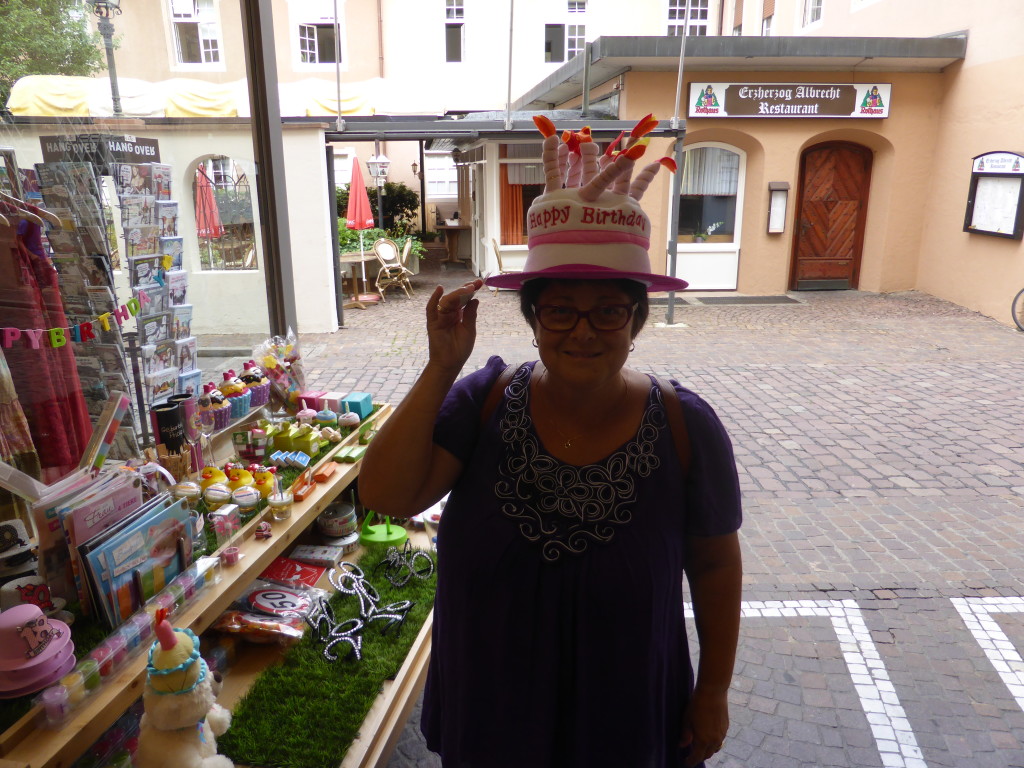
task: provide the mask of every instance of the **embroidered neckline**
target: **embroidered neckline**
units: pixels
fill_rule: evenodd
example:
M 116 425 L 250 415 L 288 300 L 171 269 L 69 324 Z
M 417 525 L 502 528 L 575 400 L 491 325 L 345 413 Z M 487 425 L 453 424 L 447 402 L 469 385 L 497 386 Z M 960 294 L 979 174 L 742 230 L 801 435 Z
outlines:
M 652 384 L 639 428 L 633 437 L 601 461 L 581 466 L 566 463 L 551 455 L 543 447 L 536 433 L 529 410 L 529 386 L 533 371 L 532 365 L 524 365 L 514 375 L 505 392 L 505 410 L 499 423 L 499 435 L 503 448 L 495 490 L 503 514 L 515 522 L 524 538 L 539 545 L 542 557 L 549 562 L 556 562 L 563 553 L 584 554 L 591 544 L 605 544 L 611 541 L 617 528 L 630 522 L 637 494 L 636 481 L 649 476 L 662 463 L 654 450 L 666 420 L 659 389 Z

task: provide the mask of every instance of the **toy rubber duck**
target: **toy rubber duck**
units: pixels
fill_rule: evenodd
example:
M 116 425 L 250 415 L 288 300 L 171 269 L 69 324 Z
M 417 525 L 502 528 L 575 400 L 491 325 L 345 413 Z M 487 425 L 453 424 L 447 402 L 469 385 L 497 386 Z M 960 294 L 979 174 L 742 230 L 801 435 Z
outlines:
M 261 466 L 252 473 L 255 481 L 254 487 L 257 489 L 264 500 L 274 491 L 274 480 L 277 467 L 270 467 Z
M 227 485 L 233 491 L 241 487 L 254 485 L 255 481 L 253 475 L 246 469 L 240 465 L 236 464 L 230 464 L 226 466 L 227 472 Z
M 211 484 L 220 483 L 226 484 L 228 480 L 228 476 L 221 470 L 217 467 L 213 466 L 206 466 L 202 471 L 200 478 L 200 487 L 204 492 Z

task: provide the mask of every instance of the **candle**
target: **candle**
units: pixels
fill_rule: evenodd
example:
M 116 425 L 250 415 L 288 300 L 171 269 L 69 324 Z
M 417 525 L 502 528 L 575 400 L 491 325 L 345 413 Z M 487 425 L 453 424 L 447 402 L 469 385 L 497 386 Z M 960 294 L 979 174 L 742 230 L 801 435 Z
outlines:
M 129 621 L 136 628 L 139 637 L 140 643 L 146 641 L 152 632 L 152 617 L 147 611 L 143 610 L 138 612 L 131 617 Z
M 119 634 L 113 634 L 107 638 L 106 642 L 111 651 L 114 667 L 118 667 L 124 662 L 127 657 L 127 644 L 124 637 Z
M 240 557 L 240 549 L 236 546 L 226 547 L 222 552 L 221 557 L 224 564 L 230 566 L 235 565 L 238 561 Z
M 112 650 L 105 641 L 96 647 L 90 652 L 89 657 L 93 659 L 97 662 L 101 677 L 108 677 L 112 672 L 114 663 Z
M 50 725 L 60 725 L 70 710 L 68 693 L 66 689 L 63 685 L 56 685 L 50 687 L 43 691 L 41 698 L 44 708 L 47 720 Z
M 84 680 L 82 674 L 78 672 L 72 672 L 60 679 L 60 683 L 66 690 L 70 707 L 76 707 L 85 697 L 85 691 Z
M 75 668 L 75 671 L 82 675 L 83 680 L 86 691 L 90 693 L 98 689 L 101 683 L 101 677 L 98 662 L 92 658 L 87 658 L 80 661 Z

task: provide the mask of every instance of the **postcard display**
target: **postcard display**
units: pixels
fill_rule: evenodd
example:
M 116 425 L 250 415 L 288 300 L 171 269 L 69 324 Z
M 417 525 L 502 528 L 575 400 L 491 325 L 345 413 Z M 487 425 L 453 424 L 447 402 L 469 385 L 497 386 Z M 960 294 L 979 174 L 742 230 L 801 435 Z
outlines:
M 51 228 L 45 234 L 58 275 L 58 282 L 66 313 L 78 372 L 90 417 L 94 422 L 103 409 L 112 391 L 130 392 L 132 378 L 128 371 L 120 323 L 115 316 L 122 304 L 115 293 L 112 271 L 112 259 L 107 237 L 107 224 L 103 210 L 98 177 L 93 163 L 82 161 L 36 163 L 34 173 L 43 206 L 66 222 L 64 229 Z M 111 451 L 112 458 L 130 458 L 139 454 L 135 415 L 131 411 L 119 429 Z M 92 338 L 75 337 L 76 328 L 81 335 L 87 327 Z M 74 228 L 66 228 L 69 221 Z
M 197 365 L 197 342 L 191 331 L 192 307 L 188 302 L 188 274 L 183 263 L 183 241 L 178 228 L 178 203 L 172 197 L 171 165 L 157 163 L 117 163 L 111 168 L 120 203 L 125 242 L 126 264 L 133 296 L 140 301 L 142 308 L 136 319 L 141 348 L 146 402 L 149 407 L 162 403 L 175 394 L 198 394 L 202 374 Z M 148 301 L 142 299 L 143 292 Z

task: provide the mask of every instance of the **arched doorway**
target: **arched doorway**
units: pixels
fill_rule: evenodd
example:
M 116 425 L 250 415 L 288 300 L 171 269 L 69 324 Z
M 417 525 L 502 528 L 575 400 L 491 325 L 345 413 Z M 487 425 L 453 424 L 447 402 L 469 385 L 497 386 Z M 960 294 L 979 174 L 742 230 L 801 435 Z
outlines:
M 849 142 L 828 142 L 808 148 L 802 155 L 796 215 L 796 224 L 790 288 L 794 290 L 819 290 L 854 289 L 858 286 L 873 154 L 869 148 Z

